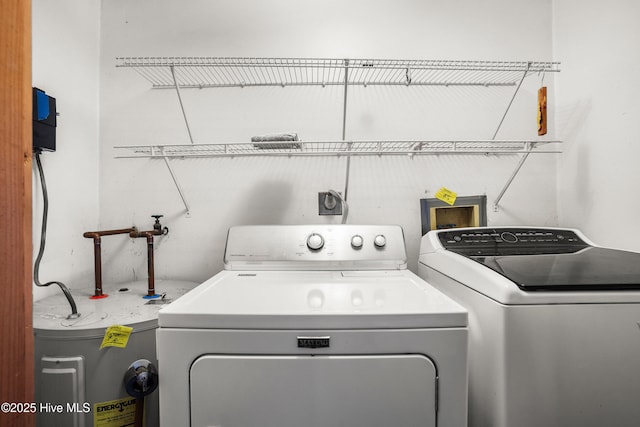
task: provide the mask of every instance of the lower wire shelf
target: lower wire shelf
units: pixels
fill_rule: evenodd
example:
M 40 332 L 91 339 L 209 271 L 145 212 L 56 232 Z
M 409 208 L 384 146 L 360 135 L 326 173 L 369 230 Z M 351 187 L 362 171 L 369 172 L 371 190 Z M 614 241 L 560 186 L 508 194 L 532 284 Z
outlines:
M 435 140 L 357 141 L 285 141 L 191 144 L 144 145 L 114 146 L 115 158 L 171 158 L 216 157 L 265 156 L 324 156 L 409 155 L 465 154 L 469 155 L 535 153 L 561 153 L 557 146 L 562 141 L 552 140 L 534 141 L 512 140 Z
M 114 146 L 115 158 L 147 158 L 164 160 L 184 205 L 186 216 L 190 216 L 190 206 L 171 166 L 170 159 L 207 158 L 222 157 L 277 156 L 293 157 L 300 156 L 378 156 L 403 155 L 412 158 L 417 155 L 522 155 L 518 164 L 494 203 L 494 210 L 497 211 L 500 200 L 530 154 L 552 154 L 561 153 L 557 145 L 563 141 L 555 140 L 525 141 L 521 140 L 420 140 L 369 141 L 278 141 L 254 142 L 198 144 L 171 144 Z

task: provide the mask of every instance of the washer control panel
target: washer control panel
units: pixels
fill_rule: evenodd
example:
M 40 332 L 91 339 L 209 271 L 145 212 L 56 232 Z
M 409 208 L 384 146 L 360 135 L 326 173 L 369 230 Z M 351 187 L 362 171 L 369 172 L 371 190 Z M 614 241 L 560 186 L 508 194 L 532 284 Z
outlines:
M 308 269 L 306 268 L 329 269 L 336 267 L 343 269 L 387 269 L 391 266 L 406 268 L 406 252 L 402 227 L 391 225 L 342 225 L 242 226 L 232 227 L 229 231 L 225 253 L 225 269 L 238 269 L 249 266 L 268 269 L 275 265 L 279 268 Z
M 457 251 L 462 250 L 481 250 L 487 255 L 493 248 L 497 251 L 512 250 L 533 251 L 537 252 L 544 251 L 551 253 L 558 251 L 564 252 L 564 248 L 589 247 L 574 231 L 562 229 L 522 228 L 504 227 L 506 228 L 480 228 L 438 231 L 438 237 L 440 242 L 445 249 Z
M 352 249 L 357 250 L 364 249 L 368 239 L 369 246 L 380 250 L 386 248 L 387 240 L 385 234 L 377 234 L 373 237 L 369 236 L 365 237 L 359 234 L 353 234 L 350 238 L 350 244 Z M 306 241 L 307 248 L 312 251 L 319 251 L 325 247 L 325 237 L 317 232 L 314 232 L 307 236 Z M 350 234 L 348 233 L 343 236 L 338 235 L 338 239 L 337 240 L 338 244 L 342 243 L 342 237 L 346 237 Z

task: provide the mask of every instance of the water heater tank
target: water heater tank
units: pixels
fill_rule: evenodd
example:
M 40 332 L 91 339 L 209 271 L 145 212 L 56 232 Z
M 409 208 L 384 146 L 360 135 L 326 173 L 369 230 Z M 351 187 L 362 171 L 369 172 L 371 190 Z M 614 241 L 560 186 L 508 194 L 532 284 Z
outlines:
M 144 359 L 157 366 L 155 335 L 159 309 L 194 288 L 198 284 L 192 282 L 163 280 L 155 282 L 158 292 L 165 293 L 164 299 L 147 300 L 142 298 L 147 292 L 147 281 L 108 286 L 109 296 L 103 299 L 89 299 L 95 290 L 91 287 L 83 291 L 72 291 L 81 316 L 76 319 L 66 319 L 71 310 L 63 294 L 56 295 L 34 302 L 33 325 L 34 330 L 36 425 L 43 427 L 82 427 L 132 425 L 137 405 L 144 401 L 145 426 L 158 426 L 158 395 L 157 391 L 142 399 L 130 396 L 125 386 L 125 375 L 134 362 Z

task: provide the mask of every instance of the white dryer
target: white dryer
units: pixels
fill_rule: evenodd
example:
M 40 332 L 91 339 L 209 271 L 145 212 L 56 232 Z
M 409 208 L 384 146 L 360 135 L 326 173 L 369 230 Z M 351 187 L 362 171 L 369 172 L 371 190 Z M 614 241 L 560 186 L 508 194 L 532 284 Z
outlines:
M 243 226 L 230 228 L 227 240 L 224 270 L 160 312 L 157 339 L 160 379 L 160 426 L 283 427 L 467 426 L 467 312 L 459 305 L 406 269 L 406 254 L 402 229 L 396 226 L 302 225 L 298 226 Z
M 596 246 L 577 230 L 555 228 L 501 227 L 442 230 L 429 232 L 422 238 L 419 262 L 419 275 L 463 305 L 469 312 L 469 425 L 473 427 L 630 427 L 640 424 L 640 254 Z

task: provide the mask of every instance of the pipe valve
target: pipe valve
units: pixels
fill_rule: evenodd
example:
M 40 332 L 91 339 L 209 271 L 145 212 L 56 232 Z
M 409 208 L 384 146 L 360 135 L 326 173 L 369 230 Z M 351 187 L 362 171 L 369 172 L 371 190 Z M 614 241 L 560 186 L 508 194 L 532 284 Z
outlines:
M 159 235 L 167 235 L 169 231 L 168 227 L 162 227 L 162 226 L 159 219 L 163 217 L 163 215 L 151 215 L 152 218 L 155 218 L 155 222 L 153 226 L 154 232 L 154 234 Z

